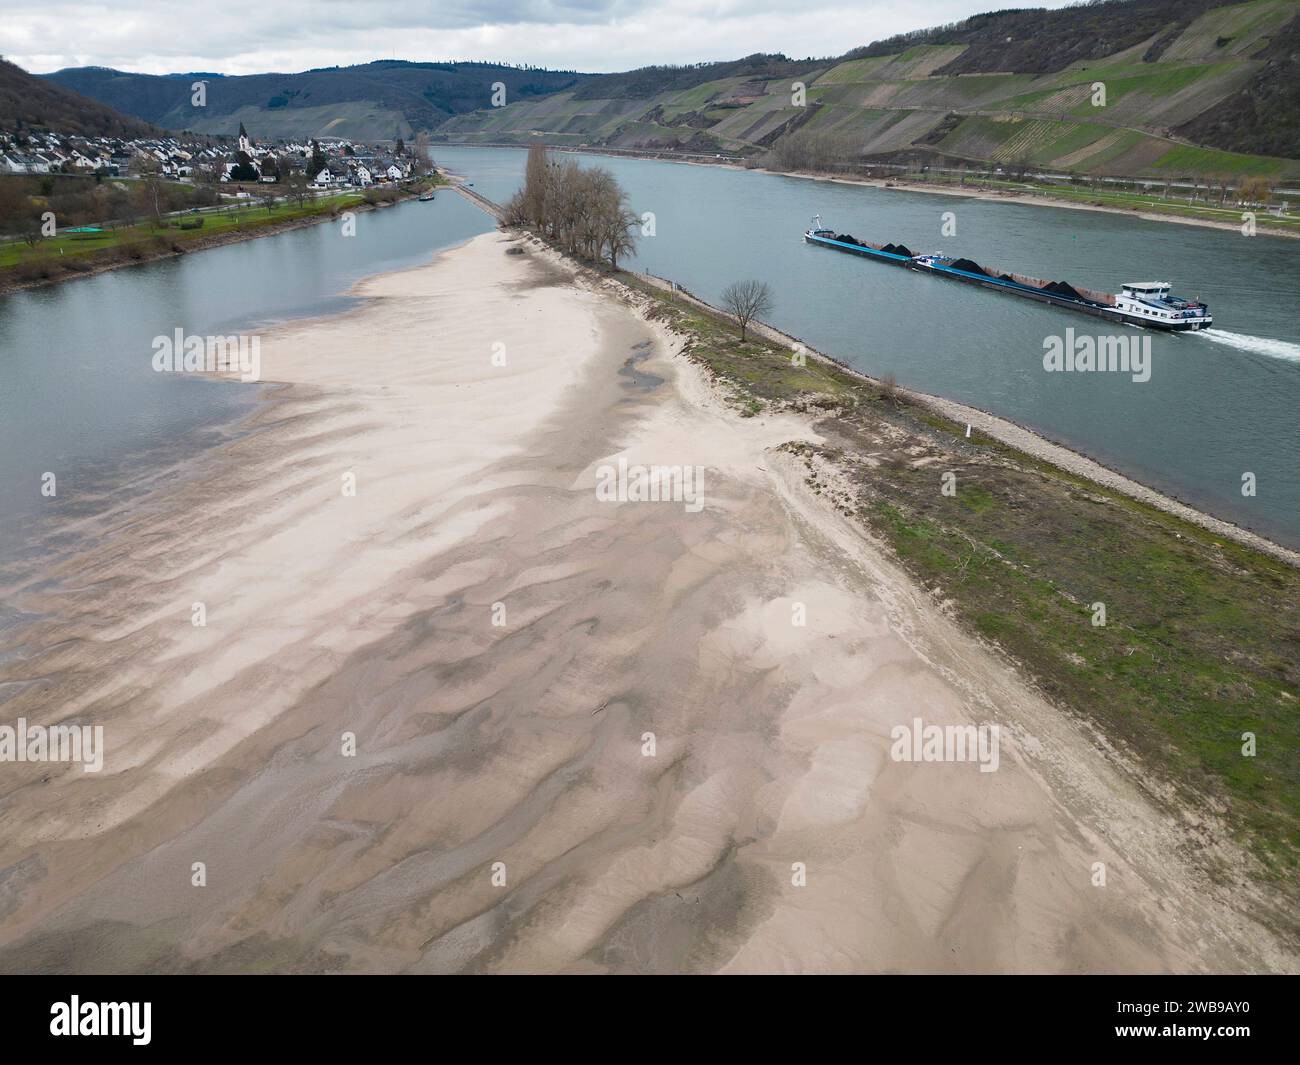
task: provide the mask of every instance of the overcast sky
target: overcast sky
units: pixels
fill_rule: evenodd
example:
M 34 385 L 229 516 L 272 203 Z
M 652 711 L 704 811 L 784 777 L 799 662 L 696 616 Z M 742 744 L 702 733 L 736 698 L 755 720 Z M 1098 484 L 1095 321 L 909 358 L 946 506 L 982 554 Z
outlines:
M 622 70 L 649 64 L 737 58 L 755 52 L 782 52 L 794 58 L 833 55 L 901 31 L 947 23 L 981 11 L 1010 6 L 1009 0 L 802 0 L 400 0 L 103 0 L 0 0 L 0 54 L 30 71 L 44 73 L 70 66 L 99 65 L 150 73 L 205 71 L 223 73 L 288 72 L 388 58 L 415 60 L 480 59 L 595 72 Z M 1038 0 L 1038 6 L 1062 7 L 1067 0 Z

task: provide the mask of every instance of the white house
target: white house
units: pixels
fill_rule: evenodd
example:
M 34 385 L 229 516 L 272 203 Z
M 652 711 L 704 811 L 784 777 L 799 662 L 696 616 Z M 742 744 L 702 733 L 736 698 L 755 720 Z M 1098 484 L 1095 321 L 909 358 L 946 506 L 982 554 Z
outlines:
M 405 175 L 400 167 L 395 163 L 388 166 L 386 174 L 389 180 L 397 181 L 402 179 Z
M 50 164 L 48 160 L 34 153 L 15 153 L 10 154 L 5 161 L 13 172 L 33 174 L 45 174 L 50 172 Z

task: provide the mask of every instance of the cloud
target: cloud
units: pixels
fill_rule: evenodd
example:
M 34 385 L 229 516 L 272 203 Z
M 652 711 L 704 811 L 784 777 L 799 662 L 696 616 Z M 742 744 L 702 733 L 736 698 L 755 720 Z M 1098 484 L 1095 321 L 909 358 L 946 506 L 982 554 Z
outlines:
M 69 66 L 98 65 L 150 73 L 203 71 L 232 74 L 286 72 L 389 58 L 416 60 L 481 59 L 596 72 L 619 70 L 655 63 L 681 63 L 736 58 L 759 51 L 782 52 L 796 58 L 834 55 L 902 31 L 957 20 L 997 5 L 986 0 L 929 0 L 925 4 L 867 0 L 810 0 L 801 6 L 789 0 L 458 0 L 430 4 L 425 0 L 228 0 L 220 4 L 189 5 L 153 0 L 94 3 L 78 0 L 5 0 L 5 21 L 0 30 L 0 52 L 29 71 L 47 72 Z M 1060 7 L 1066 0 L 1045 0 L 1046 6 Z

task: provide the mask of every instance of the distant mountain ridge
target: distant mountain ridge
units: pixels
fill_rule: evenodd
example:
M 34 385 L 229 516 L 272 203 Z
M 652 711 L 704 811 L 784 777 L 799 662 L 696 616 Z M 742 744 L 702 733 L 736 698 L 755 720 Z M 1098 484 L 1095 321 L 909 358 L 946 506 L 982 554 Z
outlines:
M 423 63 L 385 60 L 357 66 L 321 68 L 290 74 L 275 73 L 232 76 L 196 73 L 160 75 L 137 74 L 99 67 L 68 68 L 46 76 L 48 80 L 165 128 L 213 134 L 235 134 L 241 121 L 259 137 L 336 137 L 360 140 L 409 139 L 418 129 L 433 130 L 452 115 L 491 105 L 494 84 L 504 85 L 506 100 L 525 99 L 578 86 L 587 74 L 524 69 L 489 62 Z M 204 106 L 193 105 L 193 83 L 207 81 Z

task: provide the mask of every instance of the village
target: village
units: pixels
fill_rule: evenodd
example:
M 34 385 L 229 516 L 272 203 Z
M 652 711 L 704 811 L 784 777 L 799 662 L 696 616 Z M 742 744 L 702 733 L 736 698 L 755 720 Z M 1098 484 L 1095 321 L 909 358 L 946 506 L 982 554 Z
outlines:
M 180 183 L 267 184 L 304 180 L 312 189 L 363 189 L 374 185 L 408 180 L 433 171 L 422 141 L 408 148 L 400 139 L 393 146 L 370 146 L 343 140 L 267 143 L 256 143 L 241 124 L 237 138 L 166 136 L 130 139 L 73 136 L 45 131 L 0 130 L 0 175 L 78 175 L 102 178 L 132 178 L 149 172 Z
M 238 240 L 354 206 L 382 206 L 409 197 L 433 198 L 429 188 L 439 180 L 422 134 L 409 147 L 402 142 L 372 146 L 344 139 L 256 142 L 241 123 L 237 138 L 185 134 L 128 139 L 60 134 L 26 129 L 0 132 L 0 288 L 71 277 L 115 265 L 182 253 L 188 248 Z

